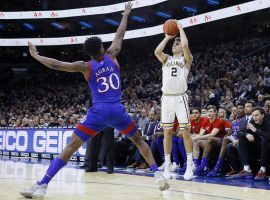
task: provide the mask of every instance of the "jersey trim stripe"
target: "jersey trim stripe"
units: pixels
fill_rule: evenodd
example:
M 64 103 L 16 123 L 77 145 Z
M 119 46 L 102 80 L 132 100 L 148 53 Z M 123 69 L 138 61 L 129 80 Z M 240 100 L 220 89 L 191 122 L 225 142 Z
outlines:
M 89 68 L 89 72 L 87 80 L 89 81 L 91 79 L 92 73 L 92 68 L 90 62 L 91 61 L 87 62 Z
M 76 128 L 80 131 L 86 134 L 90 135 L 94 137 L 96 134 L 97 136 L 97 132 L 91 129 L 80 124 L 78 124 Z
M 125 135 L 129 134 L 133 129 L 135 127 L 135 123 L 133 120 L 132 122 L 129 126 L 129 127 L 123 130 L 121 130 L 121 133 Z
M 186 96 L 183 96 L 185 108 L 187 117 L 188 124 L 189 122 L 190 124 L 189 119 L 189 110 L 186 104 L 187 102 Z
M 168 127 L 169 128 L 174 126 L 174 122 L 170 123 L 162 123 L 160 124 L 164 127 Z

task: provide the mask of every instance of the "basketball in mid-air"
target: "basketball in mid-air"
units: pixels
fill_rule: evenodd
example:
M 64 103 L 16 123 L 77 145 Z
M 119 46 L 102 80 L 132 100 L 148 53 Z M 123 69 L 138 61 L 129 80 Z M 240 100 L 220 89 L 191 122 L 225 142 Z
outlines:
M 179 30 L 175 21 L 173 20 L 168 20 L 164 23 L 163 28 L 163 30 L 166 35 L 175 36 L 179 34 Z

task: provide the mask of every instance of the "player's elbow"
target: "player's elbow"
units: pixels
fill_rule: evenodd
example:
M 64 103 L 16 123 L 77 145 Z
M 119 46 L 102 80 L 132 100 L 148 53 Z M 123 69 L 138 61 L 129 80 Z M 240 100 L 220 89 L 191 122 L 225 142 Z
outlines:
M 155 56 L 158 57 L 161 55 L 162 51 L 161 51 L 158 49 L 157 48 L 154 52 Z
M 120 54 L 121 48 L 120 46 L 116 46 L 114 49 L 114 52 L 118 54 L 119 52 Z

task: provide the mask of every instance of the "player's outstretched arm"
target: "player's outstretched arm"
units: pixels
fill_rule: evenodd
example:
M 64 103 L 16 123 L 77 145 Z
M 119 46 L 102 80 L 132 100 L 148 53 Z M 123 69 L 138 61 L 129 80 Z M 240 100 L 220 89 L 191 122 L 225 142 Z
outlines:
M 177 24 L 180 34 L 180 38 L 183 49 L 184 57 L 186 61 L 186 63 L 188 66 L 189 67 L 191 66 L 193 59 L 193 57 L 190 51 L 188 43 L 188 40 L 181 24 L 179 21 L 175 20 L 175 21 Z
M 118 28 L 114 39 L 111 45 L 107 50 L 107 53 L 111 55 L 114 58 L 116 58 L 120 51 L 121 51 L 122 43 L 127 27 L 127 25 L 128 17 L 131 11 L 132 5 L 132 4 L 133 3 L 129 2 L 125 5 L 125 9 L 122 18 L 121 22 Z
M 79 61 L 71 63 L 67 62 L 63 62 L 58 60 L 42 56 L 39 55 L 35 46 L 35 45 L 28 41 L 29 49 L 31 56 L 41 63 L 49 68 L 56 70 L 70 72 L 80 72 L 84 73 L 87 72 L 88 68 L 87 62 Z
M 155 55 L 162 64 L 164 64 L 166 61 L 168 57 L 168 55 L 163 52 L 165 47 L 169 40 L 175 37 L 176 36 L 173 36 L 165 35 L 165 37 L 162 41 L 156 48 L 154 54 L 155 52 Z

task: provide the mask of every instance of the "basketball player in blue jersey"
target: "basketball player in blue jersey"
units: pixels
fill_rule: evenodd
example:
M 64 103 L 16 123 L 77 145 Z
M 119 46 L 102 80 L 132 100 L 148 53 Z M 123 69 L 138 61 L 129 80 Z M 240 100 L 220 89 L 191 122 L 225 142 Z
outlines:
M 45 195 L 48 184 L 58 171 L 65 166 L 72 156 L 82 145 L 85 141 L 94 136 L 107 127 L 111 127 L 120 130 L 122 134 L 130 138 L 140 151 L 154 173 L 156 183 L 161 191 L 168 189 L 169 186 L 162 174 L 157 170 L 157 166 L 149 147 L 141 138 L 137 127 L 132 119 L 126 112 L 124 107 L 121 103 L 121 89 L 120 70 L 116 58 L 120 51 L 127 26 L 128 17 L 131 11 L 132 4 L 130 2 L 126 4 L 122 19 L 117 31 L 116 35 L 110 47 L 105 51 L 103 47 L 101 39 L 97 37 L 92 37 L 87 39 L 84 44 L 84 47 L 87 53 L 91 56 L 91 60 L 88 62 L 84 62 L 80 61 L 71 63 L 64 62 L 38 55 L 38 53 L 34 45 L 29 42 L 29 48 L 31 56 L 46 66 L 52 69 L 69 72 L 81 72 L 87 81 L 93 97 L 93 105 L 88 111 L 86 119 L 84 122 L 78 124 L 72 135 L 72 138 L 70 142 L 59 156 L 52 161 L 44 177 L 32 187 L 21 192 L 20 194 L 26 198 L 37 197 L 42 197 Z

